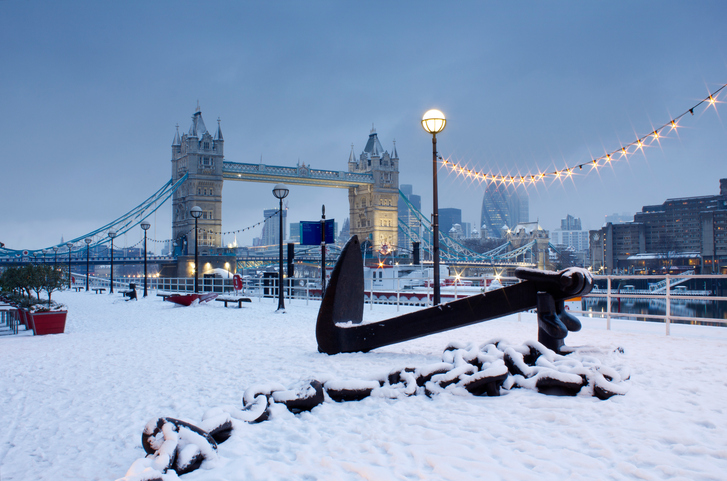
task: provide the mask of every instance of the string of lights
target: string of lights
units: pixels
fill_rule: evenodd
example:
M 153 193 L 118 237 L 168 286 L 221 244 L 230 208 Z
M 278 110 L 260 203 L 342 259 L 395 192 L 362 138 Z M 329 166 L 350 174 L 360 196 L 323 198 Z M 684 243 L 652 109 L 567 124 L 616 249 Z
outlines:
M 276 215 L 281 211 L 276 209 L 275 212 L 270 215 L 263 220 L 257 223 L 250 226 L 244 228 L 220 233 L 221 235 L 225 235 L 243 232 L 249 230 L 250 230 L 263 224 Z M 166 243 L 178 240 L 194 231 L 194 226 L 187 231 L 182 233 L 181 233 L 174 239 L 163 239 L 165 240 L 148 239 L 148 242 L 162 243 Z M 207 229 L 207 233 L 213 233 L 215 232 Z M 202 230 L 199 231 L 203 232 Z
M 722 102 L 718 100 L 718 95 L 727 85 L 723 85 L 711 93 L 706 97 L 681 114 L 672 118 L 664 124 L 653 129 L 649 133 L 637 138 L 632 142 L 622 145 L 617 149 L 593 159 L 557 170 L 544 172 L 510 175 L 496 174 L 489 172 L 480 172 L 466 167 L 449 159 L 442 159 L 441 164 L 457 174 L 483 181 L 498 182 L 505 184 L 533 184 L 548 178 L 559 179 L 573 177 L 585 167 L 589 167 L 593 170 L 625 159 L 629 156 L 667 137 L 669 133 L 676 131 L 682 118 L 688 115 L 693 116 L 696 109 L 706 103 L 706 108 L 713 107 Z
M 265 218 L 264 220 L 257 223 L 251 226 L 241 229 L 230 231 L 220 233 L 223 235 L 233 234 L 243 232 L 254 228 L 263 224 L 273 217 L 274 217 L 281 211 L 278 209 L 272 214 Z

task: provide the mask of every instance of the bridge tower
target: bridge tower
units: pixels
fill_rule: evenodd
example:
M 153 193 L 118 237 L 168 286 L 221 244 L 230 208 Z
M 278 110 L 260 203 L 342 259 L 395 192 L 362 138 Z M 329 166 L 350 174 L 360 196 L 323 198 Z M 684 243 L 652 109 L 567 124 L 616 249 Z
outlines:
M 399 160 L 395 144 L 391 154 L 383 149 L 377 135 L 375 128 L 372 128 L 366 145 L 362 153 L 356 158 L 352 147 L 348 163 L 348 172 L 363 173 L 372 173 L 374 183 L 349 187 L 350 227 L 350 235 L 357 235 L 360 242 L 370 241 L 375 251 L 381 250 L 383 244 L 394 250 L 398 244 L 398 226 L 399 170 L 398 166 Z
M 173 195 L 172 212 L 172 235 L 177 244 L 174 249 L 174 255 L 193 254 L 195 248 L 194 219 L 190 214 L 191 207 L 198 206 L 204 211 L 198 220 L 199 234 L 199 254 L 204 255 L 210 254 L 212 248 L 221 246 L 221 229 L 224 143 L 219 120 L 215 137 L 206 129 L 198 104 L 188 132 L 180 137 L 178 125 L 172 146 L 172 181 L 176 182 L 187 173 L 188 178 Z

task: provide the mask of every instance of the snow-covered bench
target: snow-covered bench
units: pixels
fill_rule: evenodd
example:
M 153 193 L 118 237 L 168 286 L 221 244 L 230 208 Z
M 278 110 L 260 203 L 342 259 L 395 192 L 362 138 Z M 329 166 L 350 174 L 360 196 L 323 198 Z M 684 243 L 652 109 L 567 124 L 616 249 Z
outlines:
M 224 306 L 227 307 L 228 303 L 238 303 L 238 307 L 241 308 L 243 302 L 252 302 L 251 298 L 239 296 L 232 296 L 226 295 L 228 296 L 217 296 L 216 301 L 224 302 Z

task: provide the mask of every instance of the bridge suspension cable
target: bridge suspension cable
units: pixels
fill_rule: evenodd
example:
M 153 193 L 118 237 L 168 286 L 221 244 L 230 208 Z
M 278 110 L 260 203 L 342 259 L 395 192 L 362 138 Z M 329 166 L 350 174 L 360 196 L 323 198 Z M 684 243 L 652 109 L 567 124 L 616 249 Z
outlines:
M 112 228 L 116 230 L 118 236 L 124 234 L 153 214 L 162 206 L 187 179 L 187 173 L 174 184 L 171 179 L 147 199 L 126 213 L 114 220 L 84 235 L 73 238 L 69 242 L 75 245 L 87 238 L 95 239 L 88 247 L 94 247 L 111 241 L 106 235 L 101 235 L 97 240 L 96 237 Z M 0 248 L 0 256 L 22 256 L 35 255 L 54 248 L 58 249 L 67 248 L 66 244 L 58 244 L 41 249 L 16 249 Z M 79 251 L 85 249 L 85 246 L 74 250 Z
M 447 233 L 439 231 L 440 243 L 440 255 L 442 260 L 449 263 L 466 263 L 496 265 L 510 264 L 527 265 L 531 266 L 535 264 L 533 249 L 536 245 L 536 241 L 532 241 L 516 249 L 508 251 L 513 246 L 509 240 L 494 249 L 483 253 L 477 253 L 451 237 Z M 431 223 L 409 200 L 406 195 L 399 191 L 400 200 L 404 202 L 409 210 L 414 216 L 423 229 L 422 235 L 410 226 L 399 217 L 398 222 L 399 232 L 411 241 L 420 242 L 423 250 L 431 255 L 432 249 L 431 245 L 432 231 Z M 530 262 L 525 261 L 525 257 L 529 252 Z M 518 262 L 518 257 L 523 260 Z

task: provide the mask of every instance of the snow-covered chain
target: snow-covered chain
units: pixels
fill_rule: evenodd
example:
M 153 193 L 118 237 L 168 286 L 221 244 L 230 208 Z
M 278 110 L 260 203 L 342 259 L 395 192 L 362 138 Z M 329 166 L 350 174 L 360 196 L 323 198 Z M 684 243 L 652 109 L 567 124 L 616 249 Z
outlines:
M 497 396 L 503 391 L 524 387 L 545 394 L 595 396 L 602 400 L 627 393 L 630 374 L 628 367 L 620 363 L 621 347 L 609 353 L 589 348 L 578 348 L 568 355 L 560 355 L 533 340 L 519 346 L 511 346 L 500 340 L 494 340 L 483 345 L 452 343 L 444 350 L 441 363 L 396 369 L 383 378 L 365 381 L 345 380 L 310 381 L 292 390 L 275 383 L 252 386 L 243 392 L 243 409 L 232 406 L 219 407 L 207 411 L 198 426 L 172 418 L 161 418 L 148 422 L 142 436 L 142 445 L 149 455 L 134 462 L 126 475 L 117 481 L 169 481 L 203 466 L 214 468 L 217 445 L 229 438 L 233 430 L 233 419 L 251 423 L 259 423 L 270 418 L 272 403 L 282 404 L 293 413 L 308 411 L 326 401 L 342 402 L 360 400 L 368 396 L 395 399 L 419 394 L 429 396 L 444 393 Z M 615 362 L 611 367 L 602 363 L 603 357 Z

